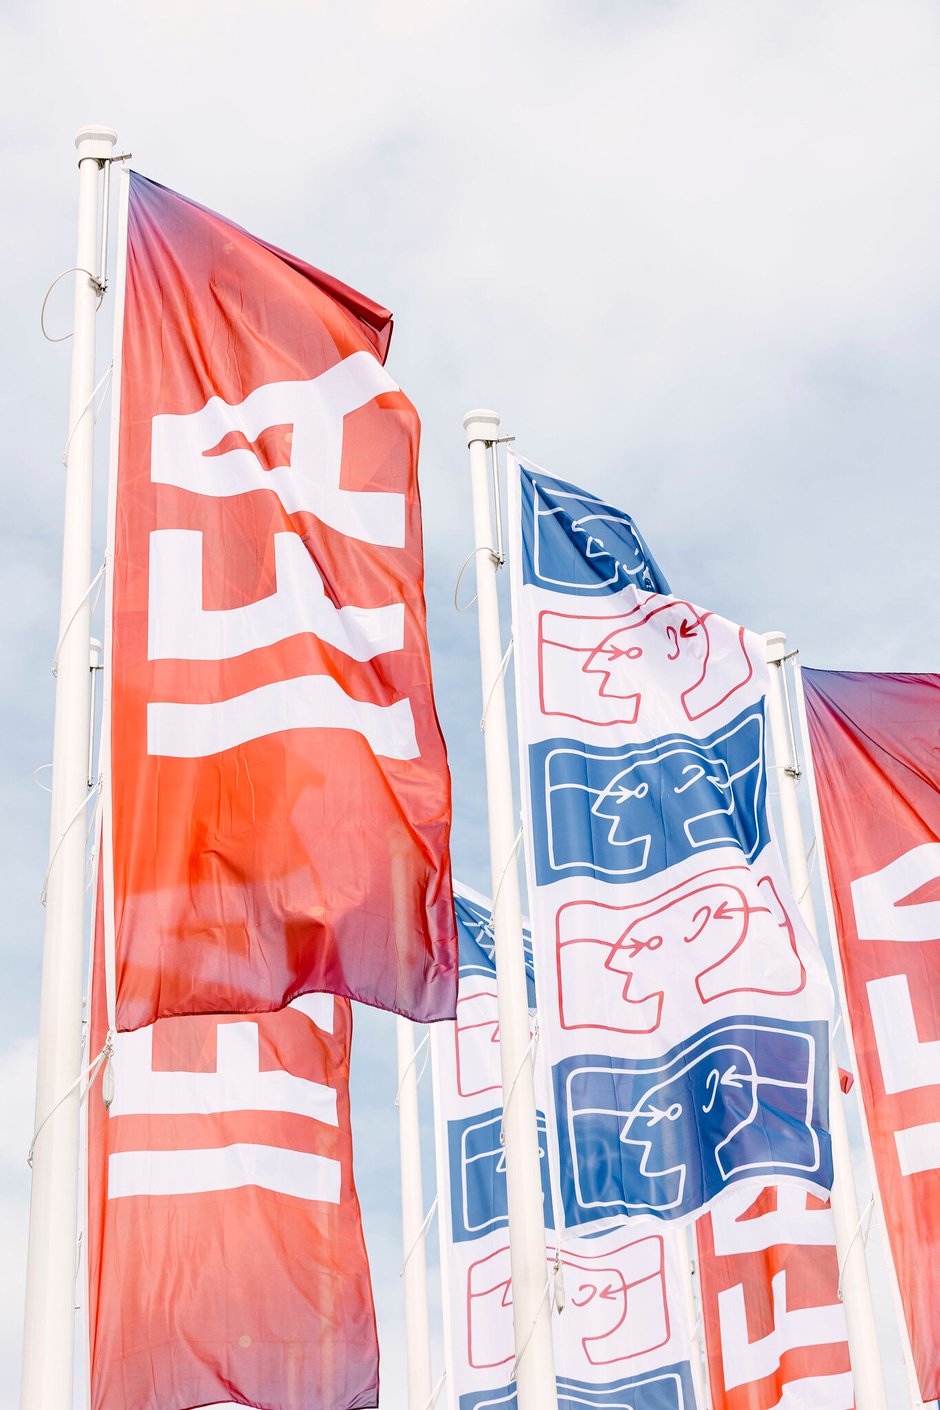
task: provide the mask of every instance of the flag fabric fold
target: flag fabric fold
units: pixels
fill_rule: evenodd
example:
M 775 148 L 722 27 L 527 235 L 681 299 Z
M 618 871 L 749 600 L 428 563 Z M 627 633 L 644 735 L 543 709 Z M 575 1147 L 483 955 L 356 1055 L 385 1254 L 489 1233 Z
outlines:
M 827 1122 L 831 991 L 818 947 L 800 919 L 770 822 L 765 714 L 768 669 L 763 639 L 672 592 L 630 515 L 528 463 L 510 459 L 514 641 L 526 851 L 542 1039 L 551 1073 L 547 1133 L 559 1165 L 561 1226 L 587 1231 L 633 1216 L 688 1219 L 737 1181 L 796 1181 L 820 1195 L 832 1184 Z
M 127 217 L 125 290 L 116 381 L 106 643 L 105 806 L 106 916 L 115 958 L 115 1026 L 128 1031 L 176 1014 L 274 1011 L 305 992 L 330 991 L 425 1021 L 454 1015 L 456 966 L 449 865 L 450 780 L 433 698 L 425 622 L 416 411 L 383 365 L 392 323 L 389 311 L 164 187 L 132 173 Z
M 842 976 L 847 1021 L 869 1145 L 921 1396 L 927 1401 L 940 1397 L 940 1295 L 934 1270 L 940 1260 L 940 768 L 940 675 L 839 672 L 801 669 L 825 888 Z

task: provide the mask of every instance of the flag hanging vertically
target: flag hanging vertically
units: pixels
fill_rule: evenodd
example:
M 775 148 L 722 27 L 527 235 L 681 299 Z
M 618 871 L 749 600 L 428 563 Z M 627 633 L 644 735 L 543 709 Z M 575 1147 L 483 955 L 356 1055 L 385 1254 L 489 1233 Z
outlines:
M 455 895 L 459 940 L 459 985 L 456 1023 L 436 1025 L 431 1034 L 434 1082 L 447 1397 L 451 1410 L 515 1410 L 513 1311 L 508 1240 L 505 1159 L 501 1136 L 503 1111 L 491 902 L 461 887 Z M 636 1410 L 697 1410 L 690 1358 L 690 1332 L 681 1290 L 678 1251 L 673 1230 L 619 1228 L 591 1239 L 555 1232 L 553 1179 L 544 1134 L 546 1072 L 536 1047 L 536 1081 L 546 1239 L 546 1296 L 553 1300 L 553 1337 L 559 1410 L 629 1406 Z M 530 932 L 524 931 L 531 1008 L 533 998 Z
M 837 941 L 858 1080 L 888 1237 L 922 1397 L 926 1401 L 940 1397 L 940 1292 L 935 1271 L 940 1261 L 940 847 L 940 675 L 837 672 L 803 669 L 801 673 L 832 925 Z
M 526 848 L 542 1039 L 551 1068 L 549 1138 L 558 1151 L 564 1226 L 585 1229 L 639 1214 L 670 1220 L 692 1215 L 737 1181 L 795 1180 L 821 1194 L 832 1184 L 827 1121 L 831 992 L 819 949 L 802 923 L 771 831 L 765 741 L 766 660 L 763 639 L 672 593 L 630 516 L 523 461 L 510 473 L 516 685 L 522 758 Z
M 269 1410 L 351 1410 L 378 1404 L 378 1350 L 370 1280 L 353 1175 L 348 1090 L 351 1008 L 345 999 L 315 993 L 280 1011 L 245 1019 L 204 1015 L 166 1019 L 115 1038 L 113 1104 L 106 1110 L 97 1085 L 89 1097 L 87 1219 L 90 1410 L 177 1410 L 229 1400 Z M 98 894 L 89 1046 L 100 1052 L 106 1033 L 102 908 Z
M 696 1224 L 699 1277 L 713 1410 L 779 1410 L 782 1405 L 817 1410 L 854 1410 L 855 1403 L 845 1314 L 841 1299 L 833 1217 L 828 1205 L 794 1186 L 777 1185 L 755 1191 L 751 1186 L 729 1190 Z
M 419 424 L 415 410 L 383 366 L 392 316 L 362 296 L 174 193 L 133 173 L 127 218 L 125 298 L 115 401 L 119 416 L 112 456 L 105 841 L 107 914 L 116 954 L 116 1027 L 129 1030 L 173 1014 L 275 1010 L 302 993 L 325 990 L 425 1020 L 454 1015 L 457 964 L 449 867 L 450 782 L 432 695 L 425 623 L 420 507 L 416 474 Z

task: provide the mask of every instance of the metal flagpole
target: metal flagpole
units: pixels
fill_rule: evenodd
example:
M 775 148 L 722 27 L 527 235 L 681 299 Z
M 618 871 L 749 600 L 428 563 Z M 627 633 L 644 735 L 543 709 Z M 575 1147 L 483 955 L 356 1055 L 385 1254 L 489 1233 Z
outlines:
M 95 367 L 95 313 L 101 290 L 96 273 L 100 169 L 111 159 L 116 133 L 94 125 L 78 132 L 79 201 L 60 615 L 55 712 L 49 860 L 40 1016 L 35 1147 L 33 1153 L 21 1402 L 23 1410 L 69 1410 L 72 1404 L 79 1161 L 79 1092 L 75 1083 L 80 1071 L 85 898 L 87 776 L 90 682 L 89 662 L 93 460 Z
M 516 836 L 496 576 L 502 558 L 493 547 L 488 452 L 498 436 L 499 416 L 490 410 L 473 410 L 463 420 L 470 456 L 482 686 L 484 743 L 493 901 L 508 1206 L 508 1223 L 516 1358 L 515 1367 L 519 1410 L 555 1410 L 557 1402 L 551 1322 L 551 1278 L 547 1264 L 529 1018 L 523 948 Z
M 800 666 L 797 662 L 795 669 L 797 682 L 796 707 L 804 753 L 809 795 L 814 823 L 821 884 L 833 950 L 833 958 L 850 1060 L 856 1073 L 858 1068 L 840 957 L 836 952 L 837 936 L 821 821 L 813 758 L 806 715 L 805 698 Z M 920 1395 L 910 1338 L 906 1321 L 891 1247 L 888 1238 L 880 1187 L 877 1176 L 869 1129 L 860 1095 L 861 1129 L 872 1191 L 873 1211 L 878 1219 L 885 1241 L 884 1255 L 908 1382 L 911 1410 L 924 1410 L 925 1403 Z
M 887 1410 L 882 1363 L 863 1242 L 859 1236 L 860 1223 L 848 1134 L 834 1052 L 830 1061 L 830 1126 L 834 1174 L 831 1203 L 834 1221 L 857 1410 Z M 765 634 L 766 658 L 771 667 L 768 706 L 779 790 L 779 799 L 790 879 L 803 920 L 816 940 L 818 935 L 797 793 L 798 767 L 792 720 L 784 703 L 786 638 L 782 631 Z
M 398 1093 L 403 1241 L 403 1258 L 402 1275 L 404 1290 L 408 1393 L 407 1410 L 427 1410 L 432 1395 L 426 1255 L 426 1216 L 424 1207 L 420 1137 L 417 1059 L 413 1023 L 399 1015 L 396 1020 L 398 1071 Z

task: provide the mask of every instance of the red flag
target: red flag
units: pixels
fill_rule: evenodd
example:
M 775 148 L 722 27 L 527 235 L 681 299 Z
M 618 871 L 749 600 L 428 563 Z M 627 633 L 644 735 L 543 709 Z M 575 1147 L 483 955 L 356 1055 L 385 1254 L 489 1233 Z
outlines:
M 449 861 L 450 788 L 445 751 L 434 709 L 426 635 L 415 410 L 383 367 L 392 316 L 367 299 L 164 188 L 134 174 L 130 192 L 116 474 L 112 492 L 109 726 L 110 774 L 105 846 L 114 884 L 105 893 L 114 928 L 118 1028 L 133 1029 L 170 1014 L 269 1011 L 308 991 L 328 990 L 425 1021 L 455 1014 L 456 949 Z
M 98 1084 L 89 1094 L 88 1247 L 91 1410 L 178 1410 L 229 1400 L 270 1410 L 342 1410 L 377 1405 L 378 1352 L 369 1273 L 353 1176 L 348 1094 L 351 1013 L 348 1001 L 317 993 L 280 1012 L 245 1018 L 202 1016 L 167 1019 L 116 1039 L 113 1104 L 106 1111 Z M 99 899 L 91 1044 L 99 1052 L 107 1029 L 103 988 L 102 925 Z
M 935 1271 L 940 1261 L 940 675 L 841 673 L 805 669 L 802 673 L 826 868 L 860 1089 L 891 1250 L 923 1400 L 940 1396 L 940 1296 Z
M 777 1410 L 784 1405 L 812 1406 L 816 1410 L 853 1410 L 854 1396 L 844 1312 L 839 1296 L 834 1224 L 829 1205 L 791 1184 L 760 1189 L 747 1185 L 726 1193 L 696 1225 L 701 1296 L 713 1410 Z

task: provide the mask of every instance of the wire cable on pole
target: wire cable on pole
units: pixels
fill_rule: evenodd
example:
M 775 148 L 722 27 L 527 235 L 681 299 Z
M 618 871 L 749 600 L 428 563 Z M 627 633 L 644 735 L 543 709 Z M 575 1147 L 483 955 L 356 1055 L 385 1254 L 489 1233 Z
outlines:
M 511 636 L 509 643 L 486 698 L 479 724 L 480 731 L 485 732 L 486 717 L 495 692 L 504 676 L 512 655 L 514 642 Z
M 84 1103 L 98 1073 L 105 1064 L 109 1064 L 114 1050 L 115 1032 L 109 1029 L 103 1048 L 88 1066 L 80 1071 L 78 1076 L 55 1103 L 35 1129 L 27 1154 L 27 1164 L 32 1167 L 34 1154 L 39 1135 L 59 1107 L 64 1103 L 74 1090 L 87 1080 L 80 1093 L 79 1100 L 80 1104 Z
M 61 847 L 72 827 L 91 801 L 99 795 L 104 781 L 99 777 L 94 789 L 89 792 L 76 809 L 59 836 L 51 855 L 43 880 L 40 896 L 41 905 L 45 908 L 48 892 L 48 883 L 55 860 Z
M 859 1236 L 866 1218 L 870 1221 L 868 1227 L 862 1237 L 863 1249 L 867 1244 L 874 1208 L 874 1195 L 872 1194 L 860 1217 L 847 1246 L 839 1267 L 837 1293 L 839 1302 L 843 1302 L 843 1280 L 846 1266 L 854 1244 Z
M 89 584 L 63 628 L 56 645 L 51 669 L 53 676 L 57 678 L 59 661 L 62 647 L 67 636 L 79 613 L 96 587 L 101 581 L 105 573 L 107 565 L 107 559 L 105 556 L 98 571 Z M 97 597 L 92 610 L 92 616 L 97 603 Z
M 399 1272 L 399 1278 L 403 1277 L 409 1262 L 426 1233 L 438 1207 L 438 1197 L 436 1196 L 429 1209 L 422 1224 L 406 1254 Z
M 421 1042 L 413 1051 L 401 1074 L 394 1102 L 395 1107 L 399 1109 L 402 1090 L 406 1076 L 422 1051 L 429 1043 L 430 1033 L 427 1032 Z M 426 1069 L 430 1050 L 429 1048 L 420 1071 L 416 1077 L 416 1085 L 420 1084 Z

